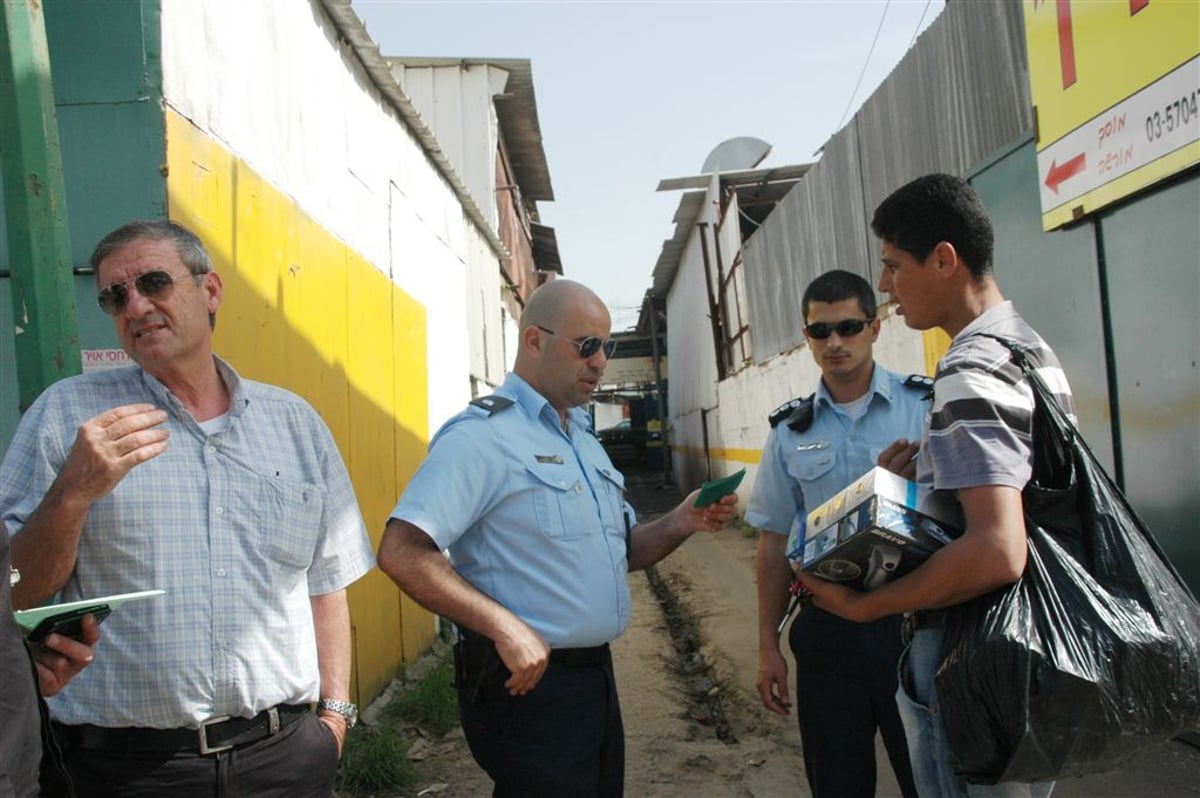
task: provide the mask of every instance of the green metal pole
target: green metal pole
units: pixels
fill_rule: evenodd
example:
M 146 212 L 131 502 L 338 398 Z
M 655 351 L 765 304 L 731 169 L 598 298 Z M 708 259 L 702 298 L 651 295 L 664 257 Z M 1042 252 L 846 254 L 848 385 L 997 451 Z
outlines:
M 48 47 L 41 0 L 0 0 L 0 171 L 4 178 L 9 267 L 11 278 L 19 405 L 22 413 L 49 384 L 82 371 L 62 166 Z

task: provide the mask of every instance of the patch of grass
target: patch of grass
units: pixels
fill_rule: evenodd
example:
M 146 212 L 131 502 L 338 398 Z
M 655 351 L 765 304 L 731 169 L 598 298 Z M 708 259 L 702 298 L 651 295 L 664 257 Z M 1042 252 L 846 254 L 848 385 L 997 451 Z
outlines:
M 382 714 L 384 721 L 391 724 L 415 725 L 436 738 L 440 738 L 459 723 L 457 695 L 453 687 L 453 659 L 448 647 L 440 655 L 439 661 L 419 679 L 408 685 L 387 705 Z
M 411 792 L 417 785 L 417 773 L 415 767 L 406 757 L 408 745 L 393 728 L 386 726 L 371 728 L 359 725 L 350 732 L 347 738 L 335 786 L 339 794 L 345 796 L 375 795 L 386 790 L 388 794 Z
M 419 737 L 439 739 L 459 724 L 457 696 L 452 684 L 453 676 L 452 650 L 447 646 L 435 646 L 434 652 L 413 667 L 402 665 L 398 674 L 401 687 L 382 710 L 375 726 L 359 725 L 349 734 L 335 786 L 338 798 L 379 798 L 383 796 L 412 795 L 418 785 L 419 769 L 408 757 L 413 739 Z

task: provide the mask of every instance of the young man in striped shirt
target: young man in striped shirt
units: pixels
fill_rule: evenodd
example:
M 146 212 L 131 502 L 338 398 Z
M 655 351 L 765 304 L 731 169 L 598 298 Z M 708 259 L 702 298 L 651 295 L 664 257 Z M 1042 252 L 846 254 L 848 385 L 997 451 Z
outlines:
M 933 683 L 943 632 L 941 610 L 1016 581 L 1025 568 L 1026 544 L 1021 491 L 1032 476 L 1033 392 L 1003 344 L 986 335 L 997 335 L 1022 344 L 1068 414 L 1074 412 L 1069 386 L 1054 352 L 1002 296 L 992 270 L 993 231 L 980 198 L 964 179 L 937 173 L 907 183 L 883 201 L 873 216 L 872 229 L 881 240 L 882 273 L 877 287 L 893 301 L 909 327 L 921 330 L 940 328 L 952 338 L 949 350 L 938 366 L 931 419 L 918 454 L 917 479 L 924 487 L 955 492 L 964 514 L 964 533 L 911 573 L 867 594 L 815 579 L 805 579 L 818 606 L 854 621 L 868 621 L 896 613 L 915 611 L 915 630 L 905 656 L 898 696 L 919 793 L 931 796 L 1049 796 L 1054 783 L 966 785 L 952 770 Z M 879 464 L 887 465 L 890 452 L 883 452 Z

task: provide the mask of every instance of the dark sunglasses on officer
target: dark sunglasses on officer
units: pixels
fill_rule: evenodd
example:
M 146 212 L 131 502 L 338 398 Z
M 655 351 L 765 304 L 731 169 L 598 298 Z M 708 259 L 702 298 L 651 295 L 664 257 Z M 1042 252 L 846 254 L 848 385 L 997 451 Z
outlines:
M 858 335 L 868 325 L 875 319 L 869 318 L 867 319 L 847 319 L 833 323 L 823 322 L 818 322 L 806 325 L 804 329 L 810 338 L 821 340 L 828 339 L 835 331 L 842 339 Z
M 602 349 L 606 358 L 611 358 L 615 351 L 617 342 L 613 339 L 603 340 L 594 336 L 588 336 L 577 339 L 566 338 L 543 326 L 537 325 L 538 329 L 550 335 L 567 341 L 577 347 L 582 358 L 586 359 L 591 357 Z

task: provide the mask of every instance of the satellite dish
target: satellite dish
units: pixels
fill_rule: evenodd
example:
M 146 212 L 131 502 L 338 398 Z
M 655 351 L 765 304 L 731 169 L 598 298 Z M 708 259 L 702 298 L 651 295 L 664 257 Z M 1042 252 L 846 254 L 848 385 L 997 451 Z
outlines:
M 706 158 L 701 169 L 701 174 L 751 169 L 758 165 L 771 152 L 771 145 L 763 140 L 752 137 L 737 137 L 726 140 L 713 149 Z

